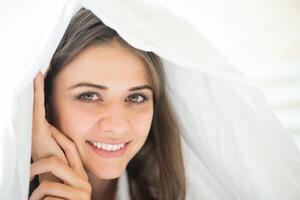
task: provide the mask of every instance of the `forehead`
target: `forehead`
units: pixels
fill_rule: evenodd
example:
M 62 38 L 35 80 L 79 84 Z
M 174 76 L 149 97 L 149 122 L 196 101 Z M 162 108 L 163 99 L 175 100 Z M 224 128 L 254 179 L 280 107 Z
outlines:
M 130 49 L 122 46 L 113 42 L 110 43 L 90 46 L 79 53 L 71 62 L 67 64 L 64 68 L 58 75 L 55 82 L 60 82 L 60 86 L 66 85 L 70 85 L 81 81 L 97 83 L 109 86 L 111 84 L 120 84 L 126 86 L 130 86 L 138 84 L 149 84 L 151 83 L 148 69 L 144 60 Z

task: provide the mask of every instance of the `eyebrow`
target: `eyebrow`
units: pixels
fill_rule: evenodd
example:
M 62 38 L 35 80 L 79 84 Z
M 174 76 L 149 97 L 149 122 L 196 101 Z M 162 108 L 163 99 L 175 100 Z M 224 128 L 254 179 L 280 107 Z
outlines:
M 78 83 L 68 88 L 68 90 L 74 89 L 80 87 L 90 87 L 99 89 L 104 90 L 108 90 L 108 87 L 101 85 L 85 82 L 81 82 L 79 83 Z M 151 86 L 147 85 L 142 85 L 140 86 L 136 86 L 129 89 L 129 91 L 134 91 L 138 90 L 147 89 L 151 90 L 153 93 L 153 88 Z

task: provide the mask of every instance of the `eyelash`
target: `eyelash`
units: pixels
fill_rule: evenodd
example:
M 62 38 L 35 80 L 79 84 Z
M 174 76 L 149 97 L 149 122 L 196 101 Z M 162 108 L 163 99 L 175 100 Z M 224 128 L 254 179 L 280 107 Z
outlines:
M 133 94 L 126 98 L 127 99 L 131 97 L 142 97 L 143 99 L 143 100 L 139 102 L 136 101 L 132 101 L 132 103 L 139 104 L 143 103 L 149 99 L 145 96 L 145 95 L 137 93 Z
M 84 93 L 83 93 L 79 95 L 78 95 L 76 99 L 81 100 L 79 101 L 90 102 L 95 102 L 99 100 L 101 100 L 100 97 L 101 96 L 94 92 L 86 92 Z M 85 97 L 87 96 L 85 95 L 96 95 L 98 99 L 97 100 L 93 100 L 84 98 Z
M 80 100 L 81 101 L 89 103 L 93 103 L 98 101 L 101 100 L 100 95 L 94 92 L 84 92 L 86 93 L 81 93 L 83 94 L 78 95 L 76 99 Z M 135 101 L 131 101 L 131 103 L 136 104 L 141 104 L 148 100 L 148 98 L 144 95 L 139 93 L 136 93 L 132 94 L 126 98 L 126 101 L 128 101 L 128 98 L 133 97 L 143 97 L 141 98 L 144 99 L 139 102 Z M 97 100 L 93 100 L 84 98 L 85 97 L 87 96 L 85 95 L 96 95 L 98 99 Z

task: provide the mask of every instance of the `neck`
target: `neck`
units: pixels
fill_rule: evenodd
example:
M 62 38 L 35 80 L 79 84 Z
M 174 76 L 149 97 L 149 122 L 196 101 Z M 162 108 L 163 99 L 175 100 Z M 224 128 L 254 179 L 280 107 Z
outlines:
M 115 196 L 117 183 L 117 179 L 108 180 L 104 179 L 100 179 L 89 173 L 87 173 L 89 178 L 89 181 L 91 185 L 92 189 L 91 200 L 97 200 L 101 199 L 110 200 L 114 200 Z

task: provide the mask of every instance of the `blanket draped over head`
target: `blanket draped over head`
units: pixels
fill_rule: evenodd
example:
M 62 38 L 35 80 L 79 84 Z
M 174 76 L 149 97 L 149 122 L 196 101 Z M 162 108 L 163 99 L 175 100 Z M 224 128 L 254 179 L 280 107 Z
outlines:
M 60 41 L 73 15 L 82 7 L 89 9 L 107 25 L 116 30 L 123 39 L 136 48 L 156 53 L 163 61 L 167 78 L 166 88 L 180 123 L 182 144 L 187 183 L 187 200 L 293 200 L 300 199 L 300 154 L 294 142 L 273 113 L 260 90 L 220 52 L 212 42 L 190 23 L 172 11 L 160 5 L 145 0 L 116 0 L 112 1 L 100 0 L 42 0 L 44 1 L 29 0 L 23 3 L 15 1 L 1 8 L 1 22 L 6 22 L 5 26 L 1 28 L 3 45 L 6 50 L 2 55 L 1 80 L 0 165 L 0 199 L 13 199 L 24 200 L 28 198 L 31 144 L 32 109 L 33 101 L 33 78 L 40 69 L 44 73 L 49 65 L 50 60 Z M 119 181 L 118 199 L 128 199 L 127 181 Z

